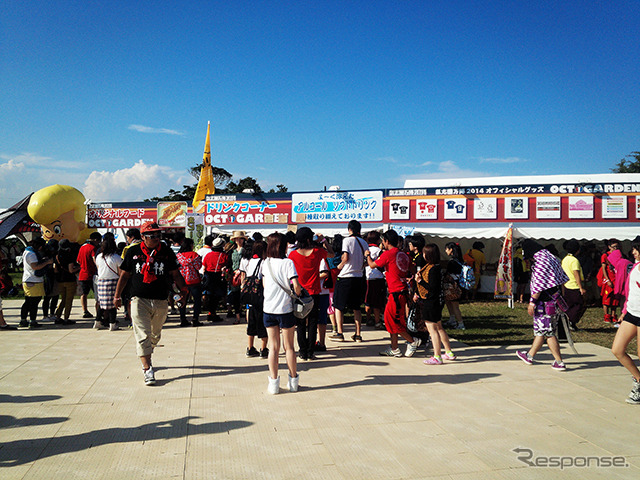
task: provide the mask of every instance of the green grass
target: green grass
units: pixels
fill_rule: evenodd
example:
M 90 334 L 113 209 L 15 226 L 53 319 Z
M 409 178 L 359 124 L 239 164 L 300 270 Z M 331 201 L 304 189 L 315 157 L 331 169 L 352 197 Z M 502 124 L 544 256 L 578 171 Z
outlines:
M 462 331 L 453 331 L 453 336 L 460 341 L 471 345 L 529 344 L 533 340 L 532 319 L 528 314 L 526 304 L 516 304 L 514 309 L 509 308 L 506 301 L 494 301 L 480 301 L 460 304 L 466 330 Z M 574 342 L 586 342 L 610 348 L 617 330 L 611 325 L 603 322 L 603 311 L 601 307 L 589 307 L 578 324 L 579 331 L 572 332 L 572 338 Z M 635 339 L 629 346 L 627 350 L 629 354 L 637 354 L 637 345 Z M 448 313 L 445 306 L 443 313 L 443 318 L 447 317 Z

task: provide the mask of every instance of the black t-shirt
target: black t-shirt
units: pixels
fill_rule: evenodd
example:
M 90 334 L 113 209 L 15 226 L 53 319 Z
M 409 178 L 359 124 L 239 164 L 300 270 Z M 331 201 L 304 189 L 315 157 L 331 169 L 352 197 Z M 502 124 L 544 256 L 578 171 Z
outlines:
M 156 251 L 152 268 L 157 278 L 154 282 L 148 283 L 143 282 L 142 266 L 146 263 L 146 256 L 142 251 L 140 244 L 132 245 L 127 251 L 124 260 L 120 267 L 124 271 L 130 273 L 131 297 L 138 297 L 148 299 L 167 299 L 173 280 L 171 272 L 179 268 L 175 253 L 165 244 L 161 243 L 160 249 Z
M 70 249 L 60 249 L 54 260 L 56 264 L 58 272 L 57 273 L 57 280 L 60 282 L 72 282 L 76 281 L 76 274 L 69 271 L 69 265 L 76 263 L 79 247 L 78 243 L 72 243 Z

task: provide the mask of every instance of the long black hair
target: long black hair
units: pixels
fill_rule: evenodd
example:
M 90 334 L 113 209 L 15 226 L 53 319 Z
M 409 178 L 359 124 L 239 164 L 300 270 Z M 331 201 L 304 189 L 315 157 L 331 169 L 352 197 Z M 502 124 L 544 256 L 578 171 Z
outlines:
M 452 250 L 450 257 L 455 260 L 456 260 L 461 263 L 463 262 L 462 252 L 460 247 L 458 243 L 452 242 L 448 242 L 445 246 L 445 250 L 450 249 Z

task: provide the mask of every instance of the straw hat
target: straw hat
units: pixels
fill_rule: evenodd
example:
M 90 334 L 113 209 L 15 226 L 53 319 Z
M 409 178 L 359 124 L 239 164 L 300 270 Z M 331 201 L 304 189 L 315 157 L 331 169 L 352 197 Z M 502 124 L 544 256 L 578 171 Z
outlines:
M 242 238 L 247 239 L 248 237 L 245 231 L 233 231 L 233 233 L 230 239 L 232 241 L 238 238 Z

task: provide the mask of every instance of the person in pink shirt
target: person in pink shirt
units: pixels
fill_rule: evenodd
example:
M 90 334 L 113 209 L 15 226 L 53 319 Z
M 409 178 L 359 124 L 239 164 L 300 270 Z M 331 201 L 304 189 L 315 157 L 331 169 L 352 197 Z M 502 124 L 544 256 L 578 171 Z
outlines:
M 328 273 L 328 268 L 326 263 L 327 253 L 323 248 L 316 247 L 313 242 L 313 233 L 309 227 L 298 228 L 296 235 L 297 249 L 292 251 L 288 257 L 293 261 L 301 285 L 314 299 L 314 307 L 305 319 L 297 319 L 297 335 L 299 350 L 299 357 L 303 360 L 309 360 L 314 359 L 314 352 L 316 344 L 318 319 L 319 315 L 319 296 L 321 292 L 321 273 Z M 324 271 L 320 268 L 324 263 Z
M 625 298 L 621 314 L 619 318 L 620 326 L 615 336 L 612 347 L 612 352 L 618 360 L 629 372 L 632 375 L 633 383 L 632 389 L 625 401 L 630 404 L 640 404 L 640 371 L 633 360 L 626 352 L 627 347 L 632 340 L 636 338 L 640 346 L 640 235 L 632 241 L 632 253 L 636 262 L 633 266 L 627 278 L 624 298 Z

